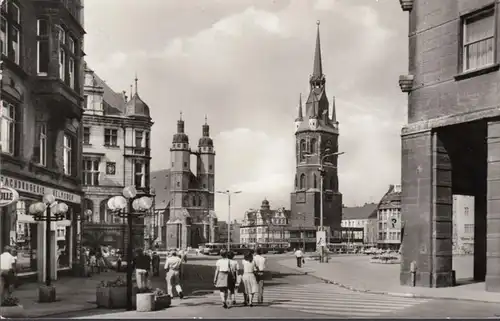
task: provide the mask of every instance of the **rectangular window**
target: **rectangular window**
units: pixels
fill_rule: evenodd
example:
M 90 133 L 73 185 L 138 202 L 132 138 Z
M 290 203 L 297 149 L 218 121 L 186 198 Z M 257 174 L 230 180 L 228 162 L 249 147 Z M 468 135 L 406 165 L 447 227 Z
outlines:
M 83 144 L 89 145 L 90 143 L 90 127 L 84 127 L 83 130 Z
M 143 147 L 147 148 L 150 148 L 150 132 L 145 132 L 145 146 Z
M 63 144 L 63 158 L 64 174 L 67 175 L 71 175 L 72 173 L 72 150 L 73 146 L 72 141 L 72 137 L 66 134 L 64 135 Z
M 98 159 L 86 158 L 84 158 L 83 163 L 83 185 L 98 186 L 99 184 L 99 177 L 100 173 L 99 168 L 100 163 Z
M 135 187 L 138 188 L 143 188 L 145 183 L 144 178 L 144 164 L 140 162 L 135 162 L 134 166 L 135 182 Z
M 59 76 L 61 80 L 66 81 L 66 53 L 64 49 L 60 49 L 59 52 Z
M 105 141 L 104 142 L 105 146 L 112 146 L 116 147 L 118 145 L 117 142 L 118 138 L 117 137 L 117 129 L 105 129 L 105 132 L 104 137 Z
M 2 109 L 0 127 L 0 143 L 1 141 L 0 151 L 3 153 L 13 155 L 15 146 L 15 106 L 4 101 L 2 101 Z
M 143 131 L 136 130 L 135 133 L 135 147 L 144 147 L 143 144 Z
M 39 129 L 39 155 L 38 157 L 40 166 L 41 165 L 46 166 L 47 146 L 47 128 L 46 124 L 39 124 L 38 131 Z
M 481 11 L 474 15 L 463 20 L 463 46 L 462 50 L 463 60 L 463 71 L 468 71 L 484 67 L 493 64 L 495 56 L 494 53 L 495 48 L 494 37 L 495 34 L 494 29 L 495 25 L 494 21 L 495 17 L 493 8 Z
M 7 56 L 8 54 L 8 39 L 7 34 L 8 36 L 7 29 L 7 20 L 3 17 L 1 18 L 0 33 L 0 40 L 1 52 L 2 54 Z
M 59 45 L 61 45 L 65 44 L 66 34 L 64 29 L 60 26 L 56 26 L 57 33 L 57 37 Z
M 68 63 L 68 79 L 70 88 L 74 89 L 75 87 L 75 76 L 74 78 L 75 72 L 75 61 L 74 59 L 70 57 Z
M 38 19 L 37 22 L 37 74 L 41 76 L 46 76 L 48 72 L 49 63 L 50 59 L 49 47 L 48 34 L 48 24 L 47 20 L 42 19 Z
M 88 95 L 84 95 L 84 102 L 83 107 L 84 109 L 88 109 L 88 103 L 89 103 L 88 99 Z
M 20 9 L 14 2 L 10 1 L 8 5 L 8 11 L 10 18 L 14 22 L 18 24 L 20 24 Z
M 16 64 L 20 64 L 20 33 L 18 29 L 12 26 L 11 31 L 11 35 L 10 37 L 12 49 L 10 57 Z
M 68 40 L 68 48 L 70 52 L 74 54 L 75 52 L 75 42 L 73 38 L 71 37 L 69 37 Z

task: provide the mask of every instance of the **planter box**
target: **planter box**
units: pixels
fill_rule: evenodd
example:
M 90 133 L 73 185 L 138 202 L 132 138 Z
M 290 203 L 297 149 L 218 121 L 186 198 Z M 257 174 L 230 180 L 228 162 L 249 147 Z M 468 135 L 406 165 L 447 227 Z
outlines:
M 55 286 L 49 285 L 51 286 L 41 285 L 39 288 L 39 302 L 42 303 L 51 303 L 56 301 L 56 290 Z
M 126 308 L 127 300 L 127 287 L 103 287 L 101 288 L 96 288 L 96 302 L 98 307 L 110 309 L 122 309 Z M 134 308 L 136 305 L 136 297 L 137 289 L 133 289 L 132 294 L 132 302 Z
M 0 306 L 0 316 L 4 318 L 21 318 L 25 317 L 25 312 L 23 306 L 19 305 L 17 306 Z
M 165 309 L 171 306 L 171 297 L 168 295 L 163 295 L 161 296 L 156 296 L 154 300 L 154 310 L 156 311 Z
M 139 312 L 150 312 L 155 310 L 155 297 L 154 293 L 137 293 L 136 296 L 136 311 Z

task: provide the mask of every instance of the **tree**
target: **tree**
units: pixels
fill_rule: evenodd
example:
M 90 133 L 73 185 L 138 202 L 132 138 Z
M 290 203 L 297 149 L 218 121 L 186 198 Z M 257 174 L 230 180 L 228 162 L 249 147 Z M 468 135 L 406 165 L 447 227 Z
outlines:
M 83 246 L 86 246 L 95 251 L 100 251 L 101 247 L 104 243 L 105 236 L 104 232 L 100 231 L 96 231 L 88 230 L 83 232 Z

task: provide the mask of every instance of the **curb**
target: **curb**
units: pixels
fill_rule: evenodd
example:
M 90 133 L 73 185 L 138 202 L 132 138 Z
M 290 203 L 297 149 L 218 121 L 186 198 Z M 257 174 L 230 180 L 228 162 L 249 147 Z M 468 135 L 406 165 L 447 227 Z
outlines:
M 322 281 L 325 283 L 334 285 L 339 287 L 353 292 L 383 295 L 391 296 L 396 297 L 413 298 L 428 299 L 445 300 L 466 301 L 472 302 L 493 303 L 500 303 L 497 301 L 492 301 L 477 299 L 466 298 L 446 297 L 440 297 L 410 293 L 398 292 L 392 292 L 373 290 L 365 289 L 361 289 L 346 285 L 340 282 L 315 275 L 314 272 L 304 272 L 293 267 L 288 266 L 278 262 L 281 265 L 299 272 L 300 274 L 307 275 Z
M 67 311 L 60 312 L 54 313 L 47 313 L 49 314 L 41 313 L 43 314 L 32 313 L 30 316 L 29 314 L 25 317 L 30 318 L 41 318 L 52 317 L 56 317 L 59 315 L 66 315 L 66 314 L 82 312 L 96 310 L 98 309 L 97 305 L 94 307 L 90 307 L 79 309 L 74 309 Z

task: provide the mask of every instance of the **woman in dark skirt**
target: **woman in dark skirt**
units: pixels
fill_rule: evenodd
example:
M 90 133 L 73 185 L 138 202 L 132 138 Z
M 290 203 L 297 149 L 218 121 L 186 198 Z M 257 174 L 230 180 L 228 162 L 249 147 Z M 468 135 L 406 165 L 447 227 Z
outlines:
M 220 290 L 220 297 L 223 304 L 223 308 L 228 308 L 227 299 L 228 301 L 228 285 L 231 283 L 230 278 L 231 272 L 230 261 L 227 257 L 227 251 L 223 248 L 220 253 L 221 257 L 216 263 L 216 268 L 214 278 L 214 286 Z

